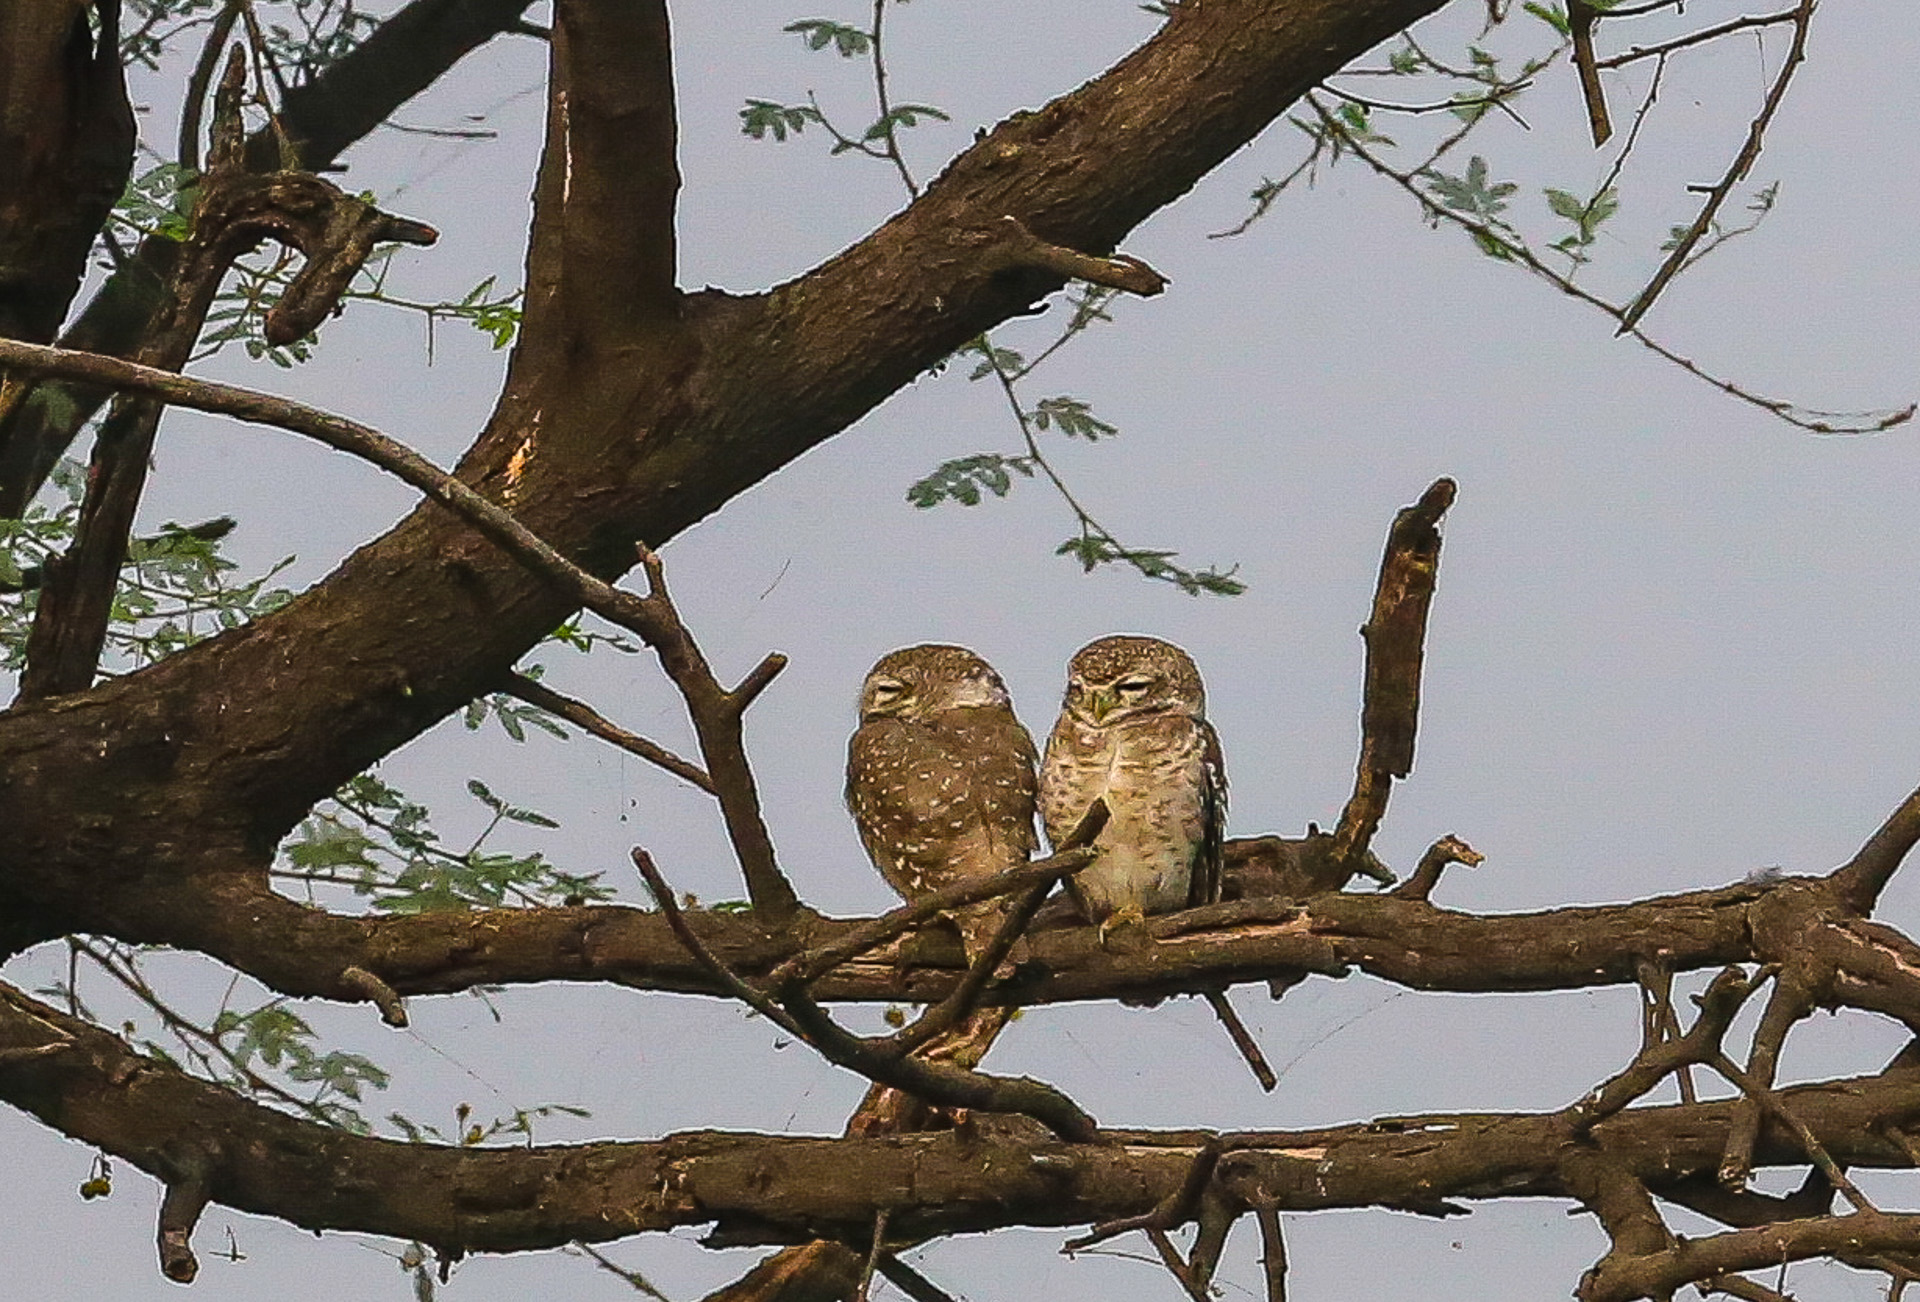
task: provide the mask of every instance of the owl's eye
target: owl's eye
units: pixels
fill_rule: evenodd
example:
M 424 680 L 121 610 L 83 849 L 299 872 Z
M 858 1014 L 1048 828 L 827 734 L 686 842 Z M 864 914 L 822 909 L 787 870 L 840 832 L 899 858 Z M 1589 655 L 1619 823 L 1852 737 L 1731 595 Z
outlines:
M 1122 699 L 1132 701 L 1141 699 L 1153 684 L 1153 679 L 1149 676 L 1136 674 L 1120 679 L 1115 685 L 1116 692 Z
M 873 682 L 870 687 L 871 698 L 874 706 L 886 706 L 899 703 L 908 696 L 906 685 L 898 680 L 890 679 L 880 679 Z

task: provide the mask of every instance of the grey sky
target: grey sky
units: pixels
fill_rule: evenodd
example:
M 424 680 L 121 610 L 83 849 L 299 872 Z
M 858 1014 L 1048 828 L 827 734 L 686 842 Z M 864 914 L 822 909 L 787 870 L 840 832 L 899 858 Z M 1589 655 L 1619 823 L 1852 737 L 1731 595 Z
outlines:
M 834 913 L 887 906 L 840 804 L 841 767 L 859 678 L 882 651 L 922 639 L 972 644 L 1002 670 L 1031 729 L 1050 724 L 1068 654 L 1095 635 L 1140 630 L 1181 642 L 1201 664 L 1231 773 L 1233 833 L 1291 832 L 1338 815 L 1355 758 L 1363 620 L 1387 523 L 1438 474 L 1458 479 L 1432 623 L 1417 771 L 1398 791 L 1376 848 L 1403 872 L 1436 835 L 1457 832 L 1489 858 L 1441 887 L 1439 903 L 1500 912 L 1722 884 L 1765 866 L 1822 871 L 1847 856 L 1920 778 L 1915 599 L 1920 580 L 1920 434 L 1817 438 L 1712 390 L 1611 333 L 1606 319 L 1421 222 L 1410 199 L 1344 163 L 1236 241 L 1204 238 L 1241 218 L 1248 189 L 1297 158 L 1298 132 L 1278 127 L 1125 242 L 1174 281 L 1036 373 L 1029 397 L 1071 392 L 1123 431 L 1111 444 L 1051 448 L 1079 494 L 1122 539 L 1241 569 L 1246 596 L 1196 599 L 1115 571 L 1086 577 L 1051 553 L 1072 522 L 1037 482 L 977 509 L 912 510 L 905 487 L 945 458 L 1015 446 L 1002 400 L 956 368 L 926 379 L 669 547 L 668 581 L 724 678 L 777 648 L 794 663 L 750 715 L 750 740 L 784 864 L 808 902 Z M 1751 180 L 1782 182 L 1778 212 L 1684 278 L 1647 320 L 1654 334 L 1721 375 L 1816 407 L 1892 407 L 1920 398 L 1920 271 L 1912 254 L 1920 32 L 1890 6 L 1830 3 L 1820 11 L 1809 56 Z M 1013 1026 L 989 1065 L 1052 1078 L 1108 1124 L 1307 1125 L 1419 1110 L 1559 1107 L 1626 1061 L 1638 1031 L 1631 991 L 1499 1000 L 1422 996 L 1359 978 L 1310 982 L 1276 1005 L 1246 988 L 1235 999 L 1285 1079 L 1262 1096 L 1201 1004 L 1038 1010 Z M 395 1087 L 369 1107 L 446 1123 L 462 1099 L 483 1115 L 554 1101 L 592 1107 L 593 1120 L 545 1122 L 541 1140 L 641 1137 L 706 1125 L 835 1132 L 861 1087 L 721 1002 L 558 986 L 499 997 L 501 1025 L 473 998 L 417 1002 L 414 1033 L 382 1029 L 365 1009 L 313 1009 L 315 1023 L 397 1070 Z M 739 134 L 741 101 L 805 97 L 864 126 L 864 67 L 805 49 L 781 24 L 818 13 L 861 23 L 866 6 L 747 0 L 675 6 L 683 141 L 682 282 L 751 291 L 796 275 L 873 227 L 902 201 L 890 169 L 827 154 L 815 131 L 781 147 Z M 625 853 L 643 843 L 678 887 L 712 900 L 742 894 L 708 801 L 585 738 L 515 745 L 450 724 L 389 760 L 381 772 L 430 804 L 451 841 L 477 821 L 468 776 L 565 825 L 524 843 L 639 896 Z M 413 298 L 460 294 L 486 273 L 517 281 L 545 51 L 523 39 L 480 54 L 399 120 L 500 131 L 482 144 L 384 132 L 350 155 L 347 183 L 443 230 L 439 249 L 399 255 L 394 288 Z M 909 136 L 923 180 L 982 126 L 1076 86 L 1153 30 L 1134 4 L 926 0 L 890 10 L 894 94 L 953 114 Z M 410 506 L 406 489 L 287 435 L 185 415 L 164 428 L 147 520 L 240 516 L 235 554 L 261 564 L 293 551 L 307 583 Z M 1564 1297 L 1603 1242 L 1589 1220 L 1529 1202 L 1442 1224 L 1379 1213 L 1293 1219 L 1293 1297 Z M 485 418 L 504 358 L 464 325 L 442 323 L 430 369 L 417 317 L 363 305 L 326 328 L 317 360 L 291 373 L 225 356 L 204 372 L 297 396 L 374 424 L 448 464 Z M 0 1211 L 14 1247 L 6 1295 L 57 1302 L 175 1296 L 152 1260 L 156 1185 L 123 1165 L 112 1199 L 80 1203 L 90 1153 L 7 1111 Z M 1751 40 L 1673 67 L 1618 223 L 1632 244 L 1603 235 L 1593 285 L 1616 295 L 1650 270 L 1660 233 L 1692 213 L 1682 185 L 1716 180 L 1780 55 L 1776 37 L 1763 58 Z M 396 1266 L 354 1237 L 324 1239 L 215 1208 L 199 1227 L 199 1299 L 406 1297 Z M 1177 1297 L 1173 1282 L 1136 1260 L 1056 1257 L 1059 1234 L 1019 1233 L 935 1246 L 917 1260 L 942 1284 L 969 1298 Z M 1537 213 L 1540 187 L 1590 188 L 1606 169 L 1587 146 L 1572 73 L 1556 66 L 1522 105 L 1533 131 L 1500 124 L 1477 146 Z M 552 681 L 647 735 L 684 747 L 688 732 L 650 657 L 548 651 Z M 550 1254 L 462 1264 L 447 1298 L 633 1297 L 615 1278 Z M 1902 1037 L 1856 1012 L 1797 1033 L 1788 1072 L 1827 1075 L 1877 1068 Z M 755 1253 L 708 1254 L 684 1235 L 610 1247 L 678 1301 L 738 1273 Z M 1865 1298 L 1878 1290 L 1839 1269 L 1796 1269 L 1800 1297 Z M 217 1002 L 226 974 L 161 958 L 187 1005 Z M 1254 1296 L 1252 1228 L 1240 1229 L 1223 1281 L 1229 1298 Z M 1920 885 L 1896 878 L 1882 914 L 1910 932 L 1920 921 Z M 1058 307 L 995 338 L 1032 349 L 1063 315 Z M 57 966 L 46 952 L 10 964 L 8 979 L 39 985 Z M 153 87 L 155 139 L 169 139 L 172 87 Z M 1701 27 L 1738 9 L 1695 3 L 1687 21 Z M 219 1260 L 229 1224 L 247 1260 Z M 1639 77 L 1612 82 L 1623 116 Z

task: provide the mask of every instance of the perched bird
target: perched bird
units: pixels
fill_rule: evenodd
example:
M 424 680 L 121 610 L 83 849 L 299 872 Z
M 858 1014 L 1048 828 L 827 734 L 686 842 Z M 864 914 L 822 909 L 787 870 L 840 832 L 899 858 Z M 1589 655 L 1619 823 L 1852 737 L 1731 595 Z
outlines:
M 908 902 L 961 879 L 990 875 L 1027 863 L 1035 847 L 1035 747 L 1014 714 L 1003 681 L 983 659 L 965 647 L 923 644 L 888 653 L 868 673 L 860 698 L 860 723 L 849 744 L 846 799 L 868 854 L 883 877 Z M 989 901 L 960 910 L 954 917 L 971 960 L 987 946 L 1003 914 L 1001 901 Z
M 994 670 L 972 650 L 950 645 L 920 645 L 891 652 L 874 665 L 862 687 L 859 725 L 849 744 L 846 799 L 867 853 L 883 877 L 907 902 L 965 878 L 990 875 L 1027 863 L 1035 847 L 1035 746 L 1014 714 L 1006 688 Z M 878 1134 L 933 1128 L 959 1119 L 898 1091 L 875 1085 L 856 1113 L 849 1134 Z M 916 1055 L 969 1068 L 976 1066 L 1013 1015 L 1009 1007 L 979 1008 L 917 1050 Z M 992 899 L 953 913 L 970 963 L 986 949 L 1004 919 L 1004 902 Z
M 1143 636 L 1110 636 L 1090 643 L 1072 657 L 1062 711 L 1047 743 L 1040 782 L 1039 805 L 1049 839 L 1056 845 L 1070 834 L 1095 800 L 1104 798 L 1111 817 L 1093 843 L 1099 857 L 1068 883 L 1082 914 L 1108 930 L 1219 898 L 1227 787 L 1219 741 L 1205 717 L 1204 688 L 1188 653 L 1168 642 Z

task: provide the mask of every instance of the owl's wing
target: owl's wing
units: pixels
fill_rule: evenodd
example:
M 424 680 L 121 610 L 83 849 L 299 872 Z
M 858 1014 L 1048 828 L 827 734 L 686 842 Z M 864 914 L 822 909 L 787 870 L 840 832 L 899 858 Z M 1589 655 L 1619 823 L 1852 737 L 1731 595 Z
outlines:
M 1222 751 L 1216 730 L 1204 720 L 1194 720 L 1202 745 L 1202 775 L 1200 835 L 1196 843 L 1186 907 L 1215 902 L 1221 899 L 1224 851 L 1224 832 L 1227 814 L 1227 784 Z

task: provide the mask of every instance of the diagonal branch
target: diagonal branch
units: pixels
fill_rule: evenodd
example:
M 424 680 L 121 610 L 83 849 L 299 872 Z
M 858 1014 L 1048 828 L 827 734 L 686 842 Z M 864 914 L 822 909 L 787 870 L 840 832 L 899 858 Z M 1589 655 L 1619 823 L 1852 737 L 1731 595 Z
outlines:
M 336 305 L 340 294 L 379 241 L 431 244 L 437 236 L 430 227 L 386 214 L 315 177 L 288 172 L 260 178 L 241 171 L 240 97 L 246 67 L 236 46 L 217 96 L 212 164 L 198 191 L 190 234 L 151 333 L 138 353 L 141 364 L 174 372 L 186 364 L 218 288 L 233 260 L 269 236 L 305 253 L 306 262 L 266 321 L 268 340 L 283 343 L 307 333 Z M 124 397 L 116 403 L 97 439 L 73 543 L 64 557 L 48 568 L 29 641 L 20 695 L 28 700 L 80 691 L 94 679 L 161 412 L 154 402 Z
M 511 28 L 530 0 L 411 0 L 360 44 L 320 71 L 311 81 L 290 88 L 276 116 L 277 129 L 300 145 L 303 164 L 313 171 L 328 171 L 343 150 L 372 131 L 469 53 Z M 69 382 L 39 385 L 0 415 L 0 518 L 20 516 L 61 455 L 110 394 L 104 388 Z M 172 239 L 151 236 L 111 274 L 61 340 L 62 348 L 126 357 L 138 350 L 177 263 L 181 246 Z M 248 141 L 249 166 L 262 171 L 280 167 L 280 150 L 273 125 Z
M 1848 907 L 1863 915 L 1870 912 L 1892 876 L 1920 838 L 1920 788 L 1908 795 L 1849 861 L 1829 875 L 1834 887 Z
M 854 1036 L 831 1019 L 797 982 L 788 982 L 777 990 L 777 1000 L 744 981 L 711 952 L 686 923 L 670 889 L 644 850 L 634 849 L 632 858 L 676 936 L 728 993 L 808 1043 L 834 1064 L 857 1072 L 874 1082 L 909 1093 L 939 1106 L 1022 1113 L 1042 1122 L 1066 1141 L 1084 1143 L 1097 1138 L 1097 1124 L 1062 1093 L 1043 1082 L 1024 1077 L 995 1077 L 950 1064 L 891 1052 L 886 1044 Z
M 1713 226 L 1715 216 L 1735 186 L 1747 174 L 1760 152 L 1765 134 L 1799 65 L 1803 62 L 1816 0 L 1800 0 L 1793 12 L 1794 33 L 1788 52 L 1761 108 L 1749 127 L 1746 140 L 1719 181 L 1713 186 L 1694 221 L 1676 243 L 1645 287 L 1621 313 L 1617 334 L 1632 331 L 1670 282 L 1684 269 L 1695 248 Z
M 715 794 L 714 782 L 702 769 L 654 742 L 618 726 L 583 702 L 567 696 L 524 674 L 513 673 L 500 688 L 505 693 L 574 724 L 589 733 L 672 774 L 710 794 Z

